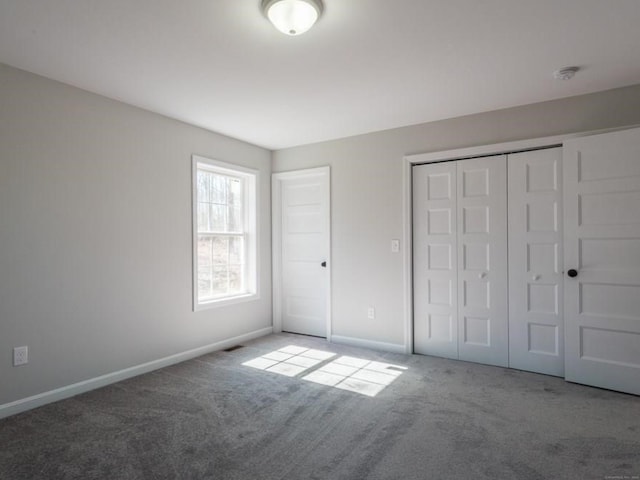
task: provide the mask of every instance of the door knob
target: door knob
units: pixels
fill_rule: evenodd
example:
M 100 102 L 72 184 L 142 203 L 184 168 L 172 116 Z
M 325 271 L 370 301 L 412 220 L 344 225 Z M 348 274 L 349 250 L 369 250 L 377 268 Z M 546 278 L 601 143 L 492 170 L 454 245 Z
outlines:
M 486 278 L 487 274 L 486 272 L 480 272 L 482 273 L 478 274 L 478 278 L 481 279 L 482 279 Z
M 573 278 L 578 276 L 578 271 L 575 269 L 569 269 L 567 273 L 569 277 Z
M 540 275 L 536 275 L 538 274 L 534 275 L 533 274 L 532 279 L 534 281 L 538 281 L 540 279 Z
M 326 260 L 325 262 L 324 260 L 321 264 L 321 267 L 325 267 L 326 269 L 327 264 Z

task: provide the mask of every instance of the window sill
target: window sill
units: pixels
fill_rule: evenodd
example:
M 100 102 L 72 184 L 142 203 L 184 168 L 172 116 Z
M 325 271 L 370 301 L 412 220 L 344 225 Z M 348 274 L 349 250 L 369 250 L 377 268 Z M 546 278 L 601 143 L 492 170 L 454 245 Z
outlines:
M 220 298 L 194 304 L 194 308 L 193 309 L 195 312 L 215 308 L 257 300 L 260 298 L 259 293 L 245 293 L 247 294 L 236 295 L 236 296 Z

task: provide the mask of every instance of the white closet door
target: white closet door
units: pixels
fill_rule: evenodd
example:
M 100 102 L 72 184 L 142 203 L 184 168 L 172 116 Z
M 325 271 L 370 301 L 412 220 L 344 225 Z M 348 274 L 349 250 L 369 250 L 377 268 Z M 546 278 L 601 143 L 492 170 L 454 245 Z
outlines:
M 637 394 L 640 394 L 640 129 L 573 139 L 564 144 L 563 170 L 565 201 L 565 314 L 566 380 Z
M 458 359 L 457 304 L 456 211 L 456 162 L 448 162 L 415 166 L 413 170 L 413 190 L 414 266 L 414 351 L 418 353 Z
M 457 161 L 458 200 L 457 204 L 458 244 L 458 341 L 459 359 L 487 364 L 508 366 L 507 256 L 507 201 L 506 156 L 501 155 L 489 157 Z
M 562 253 L 562 219 L 561 188 L 562 148 L 554 148 L 508 155 L 509 227 L 509 367 L 558 376 L 564 376 L 564 351 L 562 303 L 563 296 Z

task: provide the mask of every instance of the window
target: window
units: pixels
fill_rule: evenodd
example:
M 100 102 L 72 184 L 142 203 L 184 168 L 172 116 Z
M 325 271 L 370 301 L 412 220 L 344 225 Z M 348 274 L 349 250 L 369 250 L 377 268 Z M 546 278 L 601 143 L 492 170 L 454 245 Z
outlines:
M 193 202 L 194 250 L 193 254 L 194 276 L 194 310 L 239 301 L 257 298 L 257 220 L 256 195 L 257 171 L 193 155 Z

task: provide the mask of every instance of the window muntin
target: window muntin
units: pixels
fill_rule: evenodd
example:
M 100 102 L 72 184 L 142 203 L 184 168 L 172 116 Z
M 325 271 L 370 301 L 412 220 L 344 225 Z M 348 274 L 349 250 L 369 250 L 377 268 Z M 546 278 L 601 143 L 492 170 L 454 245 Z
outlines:
M 224 300 L 245 299 L 257 295 L 256 280 L 256 208 L 255 195 L 257 174 L 255 171 L 194 156 L 194 308 L 217 304 Z

